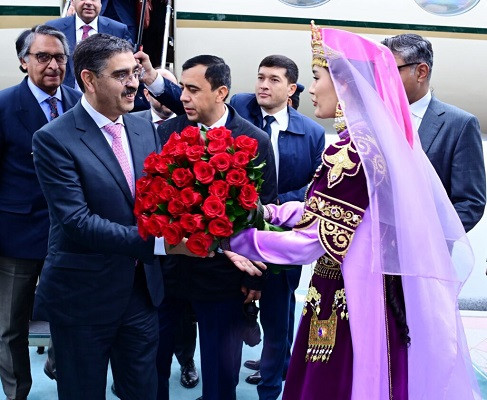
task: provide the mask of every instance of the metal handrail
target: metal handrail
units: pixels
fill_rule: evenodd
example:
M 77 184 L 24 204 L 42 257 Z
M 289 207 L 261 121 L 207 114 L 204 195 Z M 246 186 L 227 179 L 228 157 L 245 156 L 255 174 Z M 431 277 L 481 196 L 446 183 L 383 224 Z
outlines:
M 67 13 L 68 10 L 71 3 L 71 0 L 67 0 L 64 5 L 61 15 L 61 17 L 66 17 Z
M 161 58 L 161 67 L 164 68 L 166 67 L 167 52 L 169 36 L 170 21 L 173 9 L 171 4 L 172 2 L 173 1 L 169 0 L 167 2 L 165 18 L 165 24 L 163 40 L 163 48 Z

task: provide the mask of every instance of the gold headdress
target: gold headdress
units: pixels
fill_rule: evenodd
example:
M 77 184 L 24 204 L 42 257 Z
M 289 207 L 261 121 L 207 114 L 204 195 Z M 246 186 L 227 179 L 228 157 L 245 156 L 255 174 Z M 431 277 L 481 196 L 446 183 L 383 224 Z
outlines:
M 312 49 L 312 66 L 328 67 L 328 63 L 325 57 L 325 52 L 324 48 L 320 29 L 315 24 L 313 19 L 311 22 L 312 39 L 311 43 Z

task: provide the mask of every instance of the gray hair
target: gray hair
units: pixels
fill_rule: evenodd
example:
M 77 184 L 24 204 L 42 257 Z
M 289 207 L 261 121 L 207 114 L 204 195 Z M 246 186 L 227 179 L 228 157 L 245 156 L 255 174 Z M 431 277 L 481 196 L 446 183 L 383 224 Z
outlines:
M 400 56 L 406 64 L 413 63 L 426 63 L 429 68 L 428 80 L 430 79 L 433 67 L 433 51 L 431 42 L 419 35 L 415 34 L 408 34 L 399 35 L 389 38 L 384 39 L 381 43 L 390 49 L 392 53 Z
M 35 39 L 36 35 L 41 35 L 52 36 L 58 39 L 62 44 L 64 50 L 64 54 L 69 55 L 69 46 L 66 37 L 62 32 L 55 28 L 45 25 L 37 25 L 29 30 L 24 31 L 17 37 L 16 44 L 17 56 L 19 60 L 22 59 L 26 60 L 28 58 L 31 46 Z
M 79 43 L 75 49 L 73 56 L 75 78 L 82 92 L 85 92 L 84 84 L 81 78 L 81 73 L 84 69 L 91 71 L 98 76 L 106 67 L 110 58 L 116 54 L 128 52 L 133 53 L 133 47 L 131 43 L 123 39 L 106 34 L 94 34 Z

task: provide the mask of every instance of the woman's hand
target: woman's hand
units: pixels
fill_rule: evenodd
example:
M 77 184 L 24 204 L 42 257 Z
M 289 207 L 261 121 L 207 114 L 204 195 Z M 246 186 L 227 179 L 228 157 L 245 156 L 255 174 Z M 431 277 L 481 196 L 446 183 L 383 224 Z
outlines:
M 242 271 L 247 273 L 252 276 L 256 275 L 257 276 L 262 276 L 262 270 L 266 270 L 267 266 L 263 263 L 258 261 L 252 261 L 243 256 L 228 250 L 224 250 L 223 252 L 236 267 Z

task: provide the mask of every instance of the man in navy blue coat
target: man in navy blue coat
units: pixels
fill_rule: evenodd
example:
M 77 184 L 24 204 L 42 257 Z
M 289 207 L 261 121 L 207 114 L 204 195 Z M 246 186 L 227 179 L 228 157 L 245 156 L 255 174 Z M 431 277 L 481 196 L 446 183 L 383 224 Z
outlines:
M 259 65 L 254 94 L 246 93 L 233 95 L 230 103 L 241 116 L 270 135 L 275 156 L 278 182 L 278 200 L 280 204 L 289 201 L 303 201 L 307 187 L 316 169 L 321 163 L 321 154 L 324 148 L 324 128 L 288 105 L 288 100 L 297 90 L 298 68 L 292 60 L 282 55 L 271 55 L 263 59 Z M 261 370 L 247 378 L 247 382 L 258 384 L 259 400 L 276 400 L 282 389 L 282 379 L 286 374 L 293 337 L 295 302 L 294 292 L 298 286 L 302 268 L 298 267 L 288 270 L 283 270 L 278 274 L 269 274 L 262 291 L 260 302 L 261 315 L 260 319 L 264 334 L 264 343 L 260 363 L 249 361 L 244 365 Z
M 73 54 L 76 46 L 82 39 L 97 33 L 106 33 L 132 42 L 132 38 L 126 25 L 110 18 L 99 15 L 102 9 L 102 4 L 101 0 L 73 0 L 72 3 L 77 14 L 67 17 L 49 21 L 45 24 L 55 27 L 64 33 L 68 41 L 70 50 L 70 54 Z M 66 74 L 64 83 L 74 89 L 76 84 L 74 73 L 73 59 L 70 57 L 66 70 Z
M 80 97 L 79 93 L 61 84 L 64 77 L 67 57 L 69 50 L 65 35 L 53 28 L 41 25 L 22 33 L 16 43 L 18 57 L 21 63 L 21 69 L 28 76 L 18 85 L 0 91 L 0 347 L 0 376 L 7 399 L 26 399 L 32 384 L 28 346 L 28 325 L 34 297 L 35 288 L 47 251 L 49 225 L 48 208 L 35 173 L 32 151 L 32 136 L 34 132 L 74 106 Z

